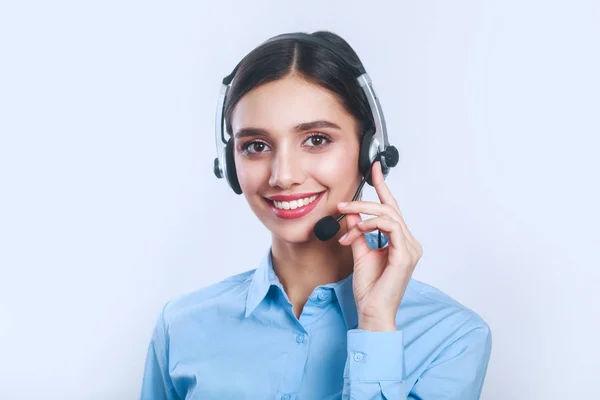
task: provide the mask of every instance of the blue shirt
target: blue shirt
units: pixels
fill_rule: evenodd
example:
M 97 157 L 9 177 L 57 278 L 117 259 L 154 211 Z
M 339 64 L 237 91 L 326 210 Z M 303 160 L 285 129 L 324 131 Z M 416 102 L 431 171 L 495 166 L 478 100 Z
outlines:
M 352 287 L 352 274 L 340 281 L 316 287 L 304 307 L 299 319 L 295 317 L 290 301 L 273 269 L 270 246 L 258 268 L 247 271 L 167 302 L 159 314 L 148 349 L 141 394 L 141 400 L 203 399 L 264 399 L 287 400 L 344 399 L 456 399 L 467 400 L 479 398 L 491 351 L 491 330 L 482 318 L 438 289 L 413 279 L 409 283 L 396 316 L 397 331 L 375 332 L 357 329 L 358 319 Z M 377 248 L 377 234 L 370 233 L 366 235 L 370 248 Z M 383 246 L 388 240 L 382 235 Z

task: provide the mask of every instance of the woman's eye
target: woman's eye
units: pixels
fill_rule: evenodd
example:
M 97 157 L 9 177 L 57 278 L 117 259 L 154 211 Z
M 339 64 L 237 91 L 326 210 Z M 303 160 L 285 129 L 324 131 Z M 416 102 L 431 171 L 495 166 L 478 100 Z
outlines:
M 307 143 L 311 143 L 313 145 L 309 145 L 309 147 L 320 147 L 324 146 L 325 143 L 330 141 L 329 140 L 327 136 L 321 135 L 316 134 L 309 137 L 306 141 Z
M 242 147 L 242 150 L 247 152 L 251 154 L 260 153 L 264 151 L 266 147 L 268 147 L 265 143 L 261 142 L 249 142 Z

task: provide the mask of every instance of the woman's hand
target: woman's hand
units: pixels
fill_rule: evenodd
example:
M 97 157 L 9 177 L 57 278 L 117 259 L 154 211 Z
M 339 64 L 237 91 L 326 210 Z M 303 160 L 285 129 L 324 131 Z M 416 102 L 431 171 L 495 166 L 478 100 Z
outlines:
M 358 328 L 373 331 L 396 330 L 395 317 L 413 271 L 422 254 L 422 247 L 407 228 L 395 199 L 384 181 L 380 163 L 378 160 L 372 167 L 372 181 L 381 203 L 361 201 L 353 201 L 344 206 L 342 202 L 338 204 L 338 209 L 346 215 L 348 232 L 338 240 L 343 245 L 351 245 L 354 259 L 353 288 L 358 314 Z M 367 244 L 364 233 L 380 229 L 389 240 L 387 247 L 371 250 Z M 359 213 L 374 215 L 377 217 L 363 221 Z

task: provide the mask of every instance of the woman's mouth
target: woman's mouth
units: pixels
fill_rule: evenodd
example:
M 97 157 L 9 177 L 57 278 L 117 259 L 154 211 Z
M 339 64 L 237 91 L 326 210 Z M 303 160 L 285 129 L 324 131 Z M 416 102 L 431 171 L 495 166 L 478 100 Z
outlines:
M 269 205 L 273 213 L 278 217 L 284 219 L 296 219 L 304 216 L 314 209 L 321 198 L 324 192 L 320 192 L 309 197 L 291 201 L 275 201 L 265 198 L 265 200 Z

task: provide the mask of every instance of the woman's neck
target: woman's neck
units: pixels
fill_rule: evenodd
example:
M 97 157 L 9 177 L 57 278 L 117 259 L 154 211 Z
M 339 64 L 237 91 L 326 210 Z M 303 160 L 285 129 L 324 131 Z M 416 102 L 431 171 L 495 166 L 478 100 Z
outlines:
M 272 250 L 273 268 L 294 308 L 295 315 L 299 318 L 303 307 L 315 287 L 326 284 L 340 281 L 349 276 L 353 270 L 353 258 L 351 246 L 341 246 L 335 238 L 325 242 L 316 239 L 301 244 L 285 242 L 273 237 L 272 244 Z

